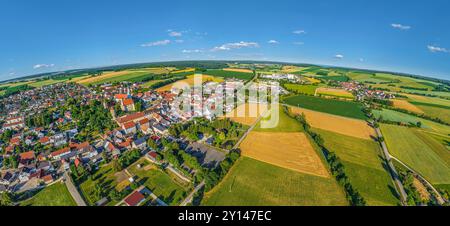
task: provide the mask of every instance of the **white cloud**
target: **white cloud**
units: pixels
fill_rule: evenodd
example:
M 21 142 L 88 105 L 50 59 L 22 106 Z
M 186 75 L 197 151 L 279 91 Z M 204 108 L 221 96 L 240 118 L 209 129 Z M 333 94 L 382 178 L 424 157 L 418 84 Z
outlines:
M 151 42 L 149 43 L 141 44 L 141 47 L 148 47 L 157 46 L 166 45 L 172 42 L 169 40 L 161 40 L 159 41 Z
M 233 49 L 250 48 L 258 48 L 259 46 L 259 44 L 255 42 L 248 42 L 240 41 L 242 42 L 232 43 L 227 43 L 220 46 L 215 47 L 210 51 L 227 51 Z
M 175 40 L 176 43 L 184 43 L 184 40 L 180 39 Z
M 269 40 L 268 43 L 271 44 L 278 44 L 280 43 L 276 40 Z
M 186 49 L 181 52 L 183 53 L 201 53 L 204 51 L 199 49 L 187 50 Z
M 337 54 L 336 53 L 335 58 L 339 59 L 343 59 L 345 57 L 341 54 Z
M 292 32 L 292 33 L 300 35 L 301 34 L 305 34 L 307 33 L 303 30 L 296 30 Z
M 34 69 L 47 68 L 56 66 L 53 64 L 37 64 L 33 66 Z
M 411 29 L 411 26 L 404 25 L 400 24 L 391 24 L 392 27 L 396 29 L 404 30 L 408 30 Z
M 435 53 L 439 52 L 450 53 L 450 51 L 445 48 L 435 46 L 429 45 L 427 47 L 429 51 Z
M 180 32 L 173 31 L 169 31 L 168 35 L 171 37 L 181 37 L 182 35 L 182 33 Z
M 293 42 L 294 45 L 304 45 L 304 42 Z

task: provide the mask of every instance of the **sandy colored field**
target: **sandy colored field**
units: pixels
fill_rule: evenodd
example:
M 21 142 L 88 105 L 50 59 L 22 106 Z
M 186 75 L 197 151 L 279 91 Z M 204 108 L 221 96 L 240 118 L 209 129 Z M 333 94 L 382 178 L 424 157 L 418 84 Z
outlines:
M 312 127 L 321 129 L 341 134 L 358 138 L 370 140 L 371 136 L 375 136 L 374 129 L 367 125 L 365 121 L 361 120 L 348 118 L 319 112 L 295 107 L 291 107 L 291 112 L 295 114 L 299 114 L 304 113 L 308 122 Z
M 253 125 L 256 121 L 258 117 L 264 113 L 267 109 L 268 108 L 267 104 L 247 103 L 239 106 L 232 111 L 228 113 L 223 117 L 228 118 L 229 118 L 233 121 L 246 125 Z
M 424 200 L 430 200 L 430 195 L 426 188 L 418 179 L 414 178 L 413 183 L 414 186 L 417 190 L 419 194 L 421 199 Z
M 77 81 L 77 83 L 84 84 L 89 84 L 104 80 L 110 78 L 123 75 L 130 73 L 129 71 L 119 71 L 117 72 L 105 72 L 101 75 L 99 76 L 86 78 L 81 80 Z
M 420 113 L 424 113 L 421 109 L 405 100 L 401 100 L 396 99 L 392 100 L 394 107 L 407 110 L 413 112 Z
M 305 77 L 307 80 L 314 84 L 316 83 L 320 83 L 321 81 L 317 79 L 309 77 Z
M 187 78 L 165 86 L 156 89 L 157 92 L 172 91 L 170 90 L 174 87 L 177 88 L 182 89 L 187 86 L 193 86 L 195 82 L 195 75 L 189 75 L 191 76 L 187 76 Z M 204 84 L 202 83 L 210 81 L 217 82 L 221 82 L 225 81 L 221 78 L 207 75 L 201 75 L 200 77 L 201 79 L 199 85 Z
M 285 168 L 304 173 L 327 178 L 330 177 L 328 172 L 320 158 L 313 148 L 305 134 L 298 132 L 291 133 L 275 132 L 250 132 L 249 134 L 240 146 L 243 155 L 261 161 Z
M 253 73 L 253 71 L 248 69 L 234 68 L 225 68 L 222 70 L 227 71 L 241 72 L 246 73 Z
M 353 98 L 353 94 L 345 90 L 341 89 L 329 88 L 322 87 L 317 89 L 316 90 L 316 94 L 327 95 L 341 97 L 349 98 Z
M 193 68 L 187 68 L 185 69 L 172 71 L 171 73 L 175 74 L 176 73 L 190 72 L 196 70 Z
M 289 66 L 283 66 L 282 68 L 282 72 L 289 73 L 297 72 L 302 70 L 306 68 L 305 67 Z

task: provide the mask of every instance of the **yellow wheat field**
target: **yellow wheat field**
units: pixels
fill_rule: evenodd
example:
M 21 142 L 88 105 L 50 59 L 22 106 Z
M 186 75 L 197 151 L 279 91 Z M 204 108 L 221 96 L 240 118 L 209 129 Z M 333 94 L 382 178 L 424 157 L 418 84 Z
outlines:
M 348 118 L 314 111 L 309 110 L 301 108 L 291 107 L 291 112 L 295 114 L 300 114 L 304 113 L 307 121 L 312 127 L 329 131 L 341 134 L 358 138 L 367 139 L 371 139 L 371 136 L 375 136 L 374 129 L 369 126 L 366 121 L 355 119 Z
M 296 132 L 292 133 L 274 132 L 250 132 L 243 142 L 240 147 L 243 155 L 254 159 L 292 170 L 299 172 L 318 176 L 328 178 L 330 176 L 326 168 L 304 133 Z
M 260 115 L 261 116 L 268 109 L 268 105 L 267 104 L 247 103 L 239 106 L 232 111 L 228 113 L 224 116 L 221 118 L 227 118 L 231 119 L 231 120 L 245 125 L 249 125 L 249 126 L 254 124 Z
M 174 87 L 179 89 L 183 89 L 184 87 L 189 86 L 191 87 L 194 86 L 195 82 L 195 75 L 189 75 L 191 76 L 187 76 L 187 78 L 165 86 L 156 89 L 157 92 L 172 91 L 170 90 Z M 205 82 L 209 81 L 218 82 L 222 82 L 225 80 L 221 79 L 223 78 L 206 75 L 200 75 L 201 80 L 199 85 L 200 85 Z
M 420 113 L 424 113 L 421 109 L 405 100 L 401 100 L 396 99 L 392 100 L 392 101 L 395 108 L 398 108 L 406 110 L 413 112 Z
M 353 94 L 347 91 L 342 89 L 330 88 L 321 87 L 321 88 L 316 89 L 316 94 L 327 95 L 339 97 L 352 98 L 353 98 Z
M 253 73 L 253 71 L 248 69 L 234 68 L 225 68 L 222 70 L 227 71 L 240 72 L 249 73 Z

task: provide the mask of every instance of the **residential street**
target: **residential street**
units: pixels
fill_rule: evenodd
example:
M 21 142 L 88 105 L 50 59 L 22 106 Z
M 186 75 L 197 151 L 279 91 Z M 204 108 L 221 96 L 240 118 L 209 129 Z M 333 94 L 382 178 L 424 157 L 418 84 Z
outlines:
M 79 207 L 80 206 L 87 206 L 73 182 L 70 176 L 67 171 L 64 174 L 65 183 L 71 195 Z
M 189 203 L 192 202 L 193 197 L 196 192 L 202 188 L 205 184 L 205 183 L 203 180 L 201 183 L 197 185 L 194 189 L 183 201 L 180 205 L 181 206 L 185 206 Z

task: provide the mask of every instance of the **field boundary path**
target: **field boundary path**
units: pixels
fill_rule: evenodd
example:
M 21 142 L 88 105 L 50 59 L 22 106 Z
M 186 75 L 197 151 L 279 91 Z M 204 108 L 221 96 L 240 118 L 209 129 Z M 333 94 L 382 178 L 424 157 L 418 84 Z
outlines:
M 435 194 L 436 199 L 439 204 L 442 205 L 445 203 L 444 199 L 437 190 L 438 189 L 435 189 L 433 185 L 420 174 L 403 162 L 397 158 L 393 156 L 390 157 L 395 160 L 402 165 L 419 177 L 419 180 L 427 185 L 427 187 L 431 188 Z
M 233 147 L 232 149 L 236 149 L 238 148 L 240 144 L 254 128 L 259 122 L 266 114 L 269 110 L 270 109 L 266 109 L 266 111 L 264 113 L 260 114 L 260 115 L 257 119 L 253 124 L 244 134 Z
M 193 198 L 193 197 L 198 190 L 199 190 L 205 185 L 205 181 L 202 181 L 201 183 L 197 185 L 194 189 L 180 204 L 180 206 L 185 206 L 189 203 L 192 202 Z
M 401 182 L 399 178 L 399 175 L 391 161 L 391 156 L 389 153 L 387 146 L 384 141 L 380 142 L 383 152 L 384 157 L 388 165 L 391 172 L 392 173 L 390 173 L 396 185 L 397 191 L 399 194 L 403 205 L 406 205 L 407 201 L 407 195 Z M 376 133 L 379 138 L 382 138 L 383 136 L 379 128 L 375 128 Z
M 69 174 L 68 175 L 68 171 L 64 172 L 65 183 L 73 199 L 74 199 L 78 206 L 87 206 L 86 202 L 84 200 L 76 187 L 73 182 Z

